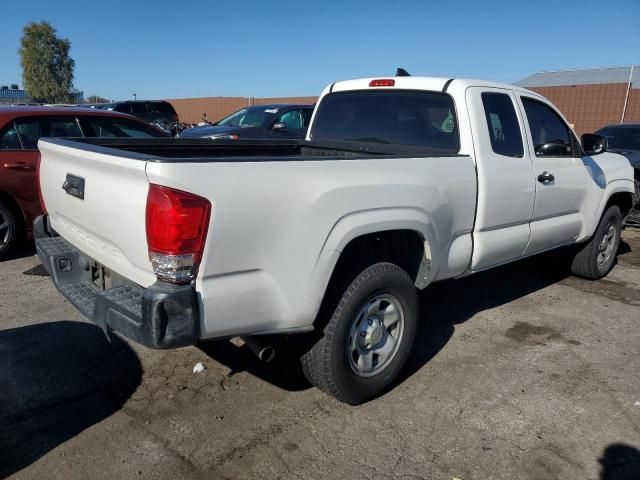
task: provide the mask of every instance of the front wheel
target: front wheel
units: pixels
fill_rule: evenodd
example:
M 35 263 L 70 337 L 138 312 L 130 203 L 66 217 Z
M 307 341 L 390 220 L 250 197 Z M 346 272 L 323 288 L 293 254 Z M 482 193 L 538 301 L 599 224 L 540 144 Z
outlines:
M 571 270 L 573 274 L 590 279 L 598 279 L 607 275 L 613 267 L 615 261 L 621 238 L 622 214 L 620 208 L 615 205 L 611 205 L 604 213 L 592 238 L 586 243 L 582 245 L 572 261 Z
M 412 280 L 404 270 L 392 263 L 377 263 L 361 271 L 342 294 L 326 323 L 321 337 L 302 357 L 302 366 L 307 379 L 315 386 L 345 403 L 359 404 L 383 392 L 396 378 L 405 364 L 414 342 L 418 320 L 418 298 Z

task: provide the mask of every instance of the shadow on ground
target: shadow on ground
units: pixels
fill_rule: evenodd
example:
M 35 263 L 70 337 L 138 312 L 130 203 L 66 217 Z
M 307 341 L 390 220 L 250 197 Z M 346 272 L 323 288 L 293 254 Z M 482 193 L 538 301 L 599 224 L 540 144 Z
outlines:
M 18 246 L 10 252 L 8 256 L 0 260 L 0 264 L 6 261 L 18 259 L 33 256 L 37 253 L 36 252 L 35 244 L 31 239 L 23 244 Z
M 400 380 L 406 379 L 428 362 L 446 345 L 453 334 L 455 325 L 463 323 L 481 311 L 503 305 L 560 281 L 568 276 L 567 260 L 559 254 L 545 254 L 457 280 L 450 280 L 434 284 L 420 294 L 422 320 L 419 328 L 413 353 Z M 277 361 L 266 364 L 257 359 L 247 346 L 237 347 L 226 340 L 202 343 L 198 346 L 212 358 L 230 368 L 233 372 L 246 371 L 280 388 L 293 391 L 309 388 L 296 357 L 301 338 L 293 336 L 287 345 L 287 339 L 276 339 L 283 346 L 278 351 Z
M 601 466 L 600 480 L 636 480 L 640 479 L 640 450 L 630 445 L 619 443 L 606 446 L 602 457 L 598 460 Z
M 292 348 L 297 337 L 282 338 L 274 337 L 272 342 L 276 349 L 276 357 L 272 362 L 266 363 L 258 359 L 246 344 L 239 347 L 226 340 L 204 342 L 198 345 L 201 350 L 213 359 L 231 369 L 230 375 L 241 372 L 247 372 L 282 389 L 289 391 L 299 391 L 311 388 L 303 373 L 297 355 L 297 348 Z
M 397 383 L 401 383 L 421 368 L 440 352 L 453 335 L 455 326 L 463 323 L 482 311 L 504 305 L 563 280 L 570 275 L 566 252 L 558 251 L 539 255 L 460 279 L 437 282 L 420 293 L 421 320 L 413 352 Z M 199 344 L 199 348 L 212 358 L 230 368 L 234 372 L 246 371 L 282 389 L 293 391 L 304 390 L 310 386 L 304 377 L 297 359 L 304 342 L 299 336 L 288 338 L 276 338 L 277 361 L 266 364 L 257 359 L 247 346 L 237 347 L 225 340 Z M 622 240 L 618 254 L 622 262 L 633 264 L 640 258 L 640 246 Z
M 133 393 L 141 382 L 142 370 L 137 354 L 124 342 L 115 336 L 110 343 L 99 328 L 85 323 L 61 321 L 34 325 L 0 331 L 0 478 L 4 478 L 22 469 L 85 429 L 116 412 Z

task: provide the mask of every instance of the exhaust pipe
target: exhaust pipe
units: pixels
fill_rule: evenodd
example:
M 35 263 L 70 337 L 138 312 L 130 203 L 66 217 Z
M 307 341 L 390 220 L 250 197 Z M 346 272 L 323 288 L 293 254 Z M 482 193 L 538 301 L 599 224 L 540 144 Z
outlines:
M 257 337 L 242 337 L 243 341 L 260 360 L 266 363 L 270 362 L 275 358 L 276 352 L 274 347 L 263 342 Z

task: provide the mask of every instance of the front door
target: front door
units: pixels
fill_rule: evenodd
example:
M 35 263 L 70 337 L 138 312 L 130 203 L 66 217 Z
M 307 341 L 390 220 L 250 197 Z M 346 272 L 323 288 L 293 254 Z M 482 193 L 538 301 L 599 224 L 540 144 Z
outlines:
M 591 178 L 581 158 L 581 148 L 575 136 L 565 121 L 553 107 L 540 99 L 522 95 L 520 101 L 527 120 L 528 142 L 532 153 L 536 190 L 535 205 L 531 221 L 531 239 L 524 255 L 532 254 L 575 241 L 581 233 L 583 226 L 583 207 Z

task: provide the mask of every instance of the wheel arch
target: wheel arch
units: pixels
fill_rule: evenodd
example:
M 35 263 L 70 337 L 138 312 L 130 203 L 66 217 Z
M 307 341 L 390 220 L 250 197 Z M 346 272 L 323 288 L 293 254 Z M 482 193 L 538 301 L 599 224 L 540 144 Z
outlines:
M 590 221 L 587 238 L 593 236 L 600 220 L 606 209 L 612 205 L 616 205 L 620 207 L 623 217 L 624 218 L 633 207 L 634 196 L 635 192 L 635 186 L 633 181 L 618 179 L 607 184 L 604 195 L 602 197 L 595 215 Z
M 418 288 L 425 288 L 434 277 L 438 268 L 438 232 L 429 215 L 424 211 L 412 208 L 402 209 L 379 209 L 354 213 L 346 216 L 337 221 L 327 236 L 316 263 L 313 276 L 313 290 L 316 294 L 313 307 L 315 317 L 334 289 L 343 287 L 347 277 L 365 261 L 394 261 L 409 273 Z M 404 255 L 399 254 L 404 249 Z

